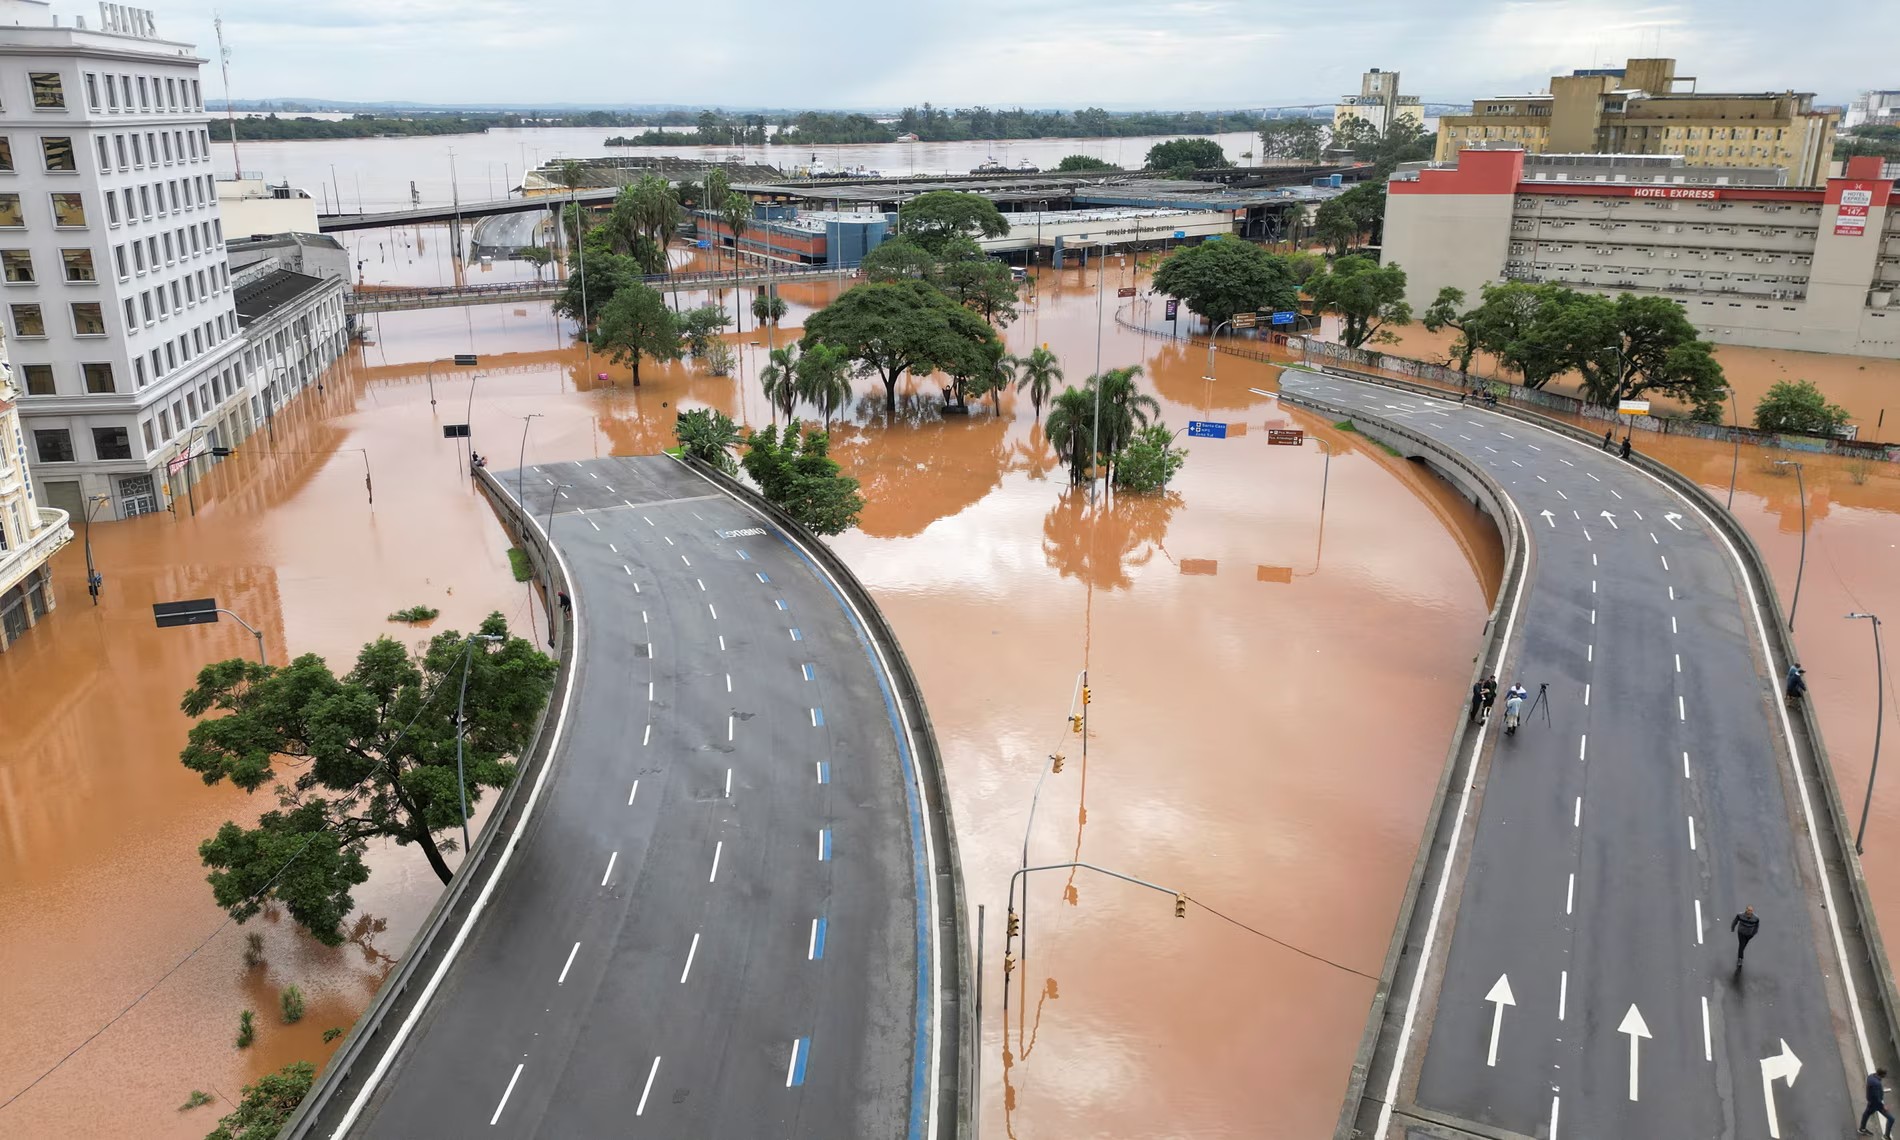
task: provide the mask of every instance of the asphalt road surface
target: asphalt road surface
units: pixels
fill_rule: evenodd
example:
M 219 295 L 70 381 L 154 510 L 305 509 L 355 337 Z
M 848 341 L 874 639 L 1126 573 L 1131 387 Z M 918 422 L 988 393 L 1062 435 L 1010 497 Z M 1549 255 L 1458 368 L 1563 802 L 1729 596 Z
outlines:
M 1416 1032 L 1426 1039 L 1422 1062 L 1403 1077 L 1419 1109 L 1496 1134 L 1544 1137 L 1827 1137 L 1851 1135 L 1858 1120 L 1862 1052 L 1848 1005 L 1787 748 L 1779 693 L 1738 564 L 1722 537 L 1676 493 L 1613 454 L 1493 412 L 1333 377 L 1287 372 L 1282 383 L 1405 426 L 1486 467 L 1520 511 L 1534 554 L 1487 742 L 1493 749 L 1476 819 L 1467 816 L 1469 864 L 1441 922 Z M 1532 693 L 1517 734 L 1503 735 L 1503 690 L 1517 682 Z M 1730 920 L 1752 904 L 1762 923 L 1740 969 Z
M 546 465 L 525 471 L 525 502 L 546 517 L 571 574 L 582 652 L 567 735 L 536 816 L 493 900 L 353 1133 L 366 1136 L 822 1138 L 920 1135 L 929 946 L 919 908 L 921 842 L 908 757 L 867 644 L 830 585 L 776 529 L 668 458 L 649 457 Z M 499 476 L 512 490 L 523 473 Z

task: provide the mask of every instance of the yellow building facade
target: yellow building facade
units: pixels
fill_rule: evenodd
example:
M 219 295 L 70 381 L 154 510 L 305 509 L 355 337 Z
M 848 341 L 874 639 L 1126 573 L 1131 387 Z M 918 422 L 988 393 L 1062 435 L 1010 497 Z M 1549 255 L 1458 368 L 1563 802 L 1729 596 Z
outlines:
M 1789 185 L 1818 186 L 1827 180 L 1838 115 L 1814 108 L 1812 93 L 1706 93 L 1678 90 L 1682 84 L 1694 85 L 1693 77 L 1677 76 L 1673 59 L 1630 59 L 1623 68 L 1590 70 L 1552 78 L 1548 93 L 1475 100 L 1471 114 L 1441 117 L 1436 159 L 1448 163 L 1463 149 L 1514 144 L 1529 153 L 1681 155 L 1688 165 L 1781 168 Z

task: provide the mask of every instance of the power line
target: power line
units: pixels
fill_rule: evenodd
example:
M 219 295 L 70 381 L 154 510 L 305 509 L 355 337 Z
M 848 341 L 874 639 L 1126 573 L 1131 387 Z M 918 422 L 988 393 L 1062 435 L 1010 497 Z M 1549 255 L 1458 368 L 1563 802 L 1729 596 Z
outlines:
M 1188 896 L 1189 902 L 1235 926 L 1302 956 L 1378 984 L 1380 979 L 1316 953 L 1307 950 L 1262 931 L 1220 911 L 1198 899 Z

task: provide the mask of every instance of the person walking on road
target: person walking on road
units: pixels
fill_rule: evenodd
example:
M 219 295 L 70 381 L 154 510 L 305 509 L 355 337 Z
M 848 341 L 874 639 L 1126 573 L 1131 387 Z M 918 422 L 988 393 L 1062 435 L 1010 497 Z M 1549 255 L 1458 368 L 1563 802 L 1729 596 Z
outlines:
M 1805 693 L 1807 687 L 1804 678 L 1805 670 L 1798 664 L 1791 664 L 1785 680 L 1784 685 L 1786 698 L 1791 703 L 1797 702 Z
M 1746 946 L 1758 932 L 1760 921 L 1752 906 L 1746 906 L 1744 910 L 1732 919 L 1731 928 L 1738 936 L 1736 966 L 1738 970 L 1742 967 Z
M 1613 428 L 1606 431 L 1600 450 L 1608 451 L 1611 447 L 1613 443 Z
M 1468 722 L 1477 722 L 1482 712 L 1484 704 L 1484 682 L 1474 683 L 1472 688 L 1468 718 Z
M 1481 699 L 1480 721 L 1488 721 L 1489 713 L 1495 701 L 1498 689 L 1498 685 L 1495 675 L 1489 675 L 1482 683 L 1480 687 Z
M 1865 1088 L 1866 1106 L 1861 1119 L 1858 1132 L 1861 1136 L 1870 1134 L 1866 1123 L 1877 1114 L 1884 1118 L 1886 1124 L 1882 1136 L 1891 1137 L 1895 1116 L 1884 1104 L 1884 1086 L 1883 1082 L 1887 1072 L 1883 1067 L 1868 1075 Z
M 1521 686 L 1514 685 L 1507 693 L 1506 704 L 1505 730 L 1506 735 L 1514 735 L 1519 725 L 1526 692 Z
M 1622 441 L 1620 447 L 1620 458 L 1627 460 L 1630 458 L 1632 449 L 1631 437 L 1626 435 Z

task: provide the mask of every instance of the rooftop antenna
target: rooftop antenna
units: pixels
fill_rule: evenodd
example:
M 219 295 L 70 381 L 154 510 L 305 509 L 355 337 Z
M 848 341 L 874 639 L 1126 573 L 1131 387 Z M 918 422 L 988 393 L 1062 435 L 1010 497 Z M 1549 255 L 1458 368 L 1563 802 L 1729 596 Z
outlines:
M 217 40 L 225 95 L 227 121 L 234 165 L 233 178 L 242 178 L 242 169 L 238 154 L 237 139 L 228 66 L 231 54 L 223 39 L 221 15 L 214 13 L 214 28 Z

